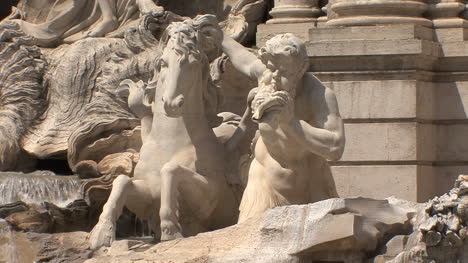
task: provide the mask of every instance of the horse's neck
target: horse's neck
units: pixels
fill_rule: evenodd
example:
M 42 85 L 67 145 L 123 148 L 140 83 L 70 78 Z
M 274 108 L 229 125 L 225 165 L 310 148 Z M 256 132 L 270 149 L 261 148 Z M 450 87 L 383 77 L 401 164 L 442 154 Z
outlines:
M 159 99 L 164 91 L 156 89 L 157 94 L 153 110 L 155 115 L 152 128 L 160 140 L 172 141 L 174 147 L 180 146 L 181 147 L 191 144 L 197 147 L 206 142 L 206 138 L 216 138 L 207 118 L 204 105 L 203 94 L 204 85 L 207 84 L 205 79 L 200 79 L 190 90 L 185 99 L 183 113 L 181 117 L 177 118 L 172 118 L 165 116 L 163 108 L 163 103 L 161 99 Z

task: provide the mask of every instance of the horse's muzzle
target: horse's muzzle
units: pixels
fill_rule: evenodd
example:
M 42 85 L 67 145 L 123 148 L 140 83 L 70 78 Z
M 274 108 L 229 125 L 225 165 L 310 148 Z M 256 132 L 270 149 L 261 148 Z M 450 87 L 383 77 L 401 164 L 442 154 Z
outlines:
M 184 97 L 183 95 L 179 95 L 174 99 L 170 100 L 162 98 L 164 106 L 164 110 L 166 114 L 168 117 L 177 118 L 181 116 L 182 114 L 184 102 Z

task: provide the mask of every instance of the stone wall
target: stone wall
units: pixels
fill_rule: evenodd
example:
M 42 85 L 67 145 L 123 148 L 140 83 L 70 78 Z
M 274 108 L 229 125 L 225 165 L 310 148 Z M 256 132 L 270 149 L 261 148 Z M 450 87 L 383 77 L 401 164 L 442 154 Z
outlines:
M 375 0 L 362 1 L 352 0 L 309 1 L 292 0 L 284 7 L 286 1 L 276 1 L 276 10 L 289 10 L 291 18 L 287 19 L 288 11 L 283 13 L 280 20 L 272 14 L 273 18 L 265 24 L 259 26 L 256 45 L 261 46 L 267 39 L 278 33 L 292 32 L 306 41 L 311 64 L 310 71 L 336 91 L 342 116 L 345 120 L 347 141 L 345 152 L 341 160 L 332 165 L 339 194 L 344 197 L 359 196 L 382 198 L 392 195 L 413 201 L 424 202 L 435 195 L 446 192 L 458 174 L 468 173 L 468 40 L 467 1 L 448 0 L 438 1 L 408 0 L 401 1 Z M 307 14 L 306 20 L 298 19 L 297 12 L 290 7 L 293 2 L 300 6 L 307 2 L 314 15 Z M 320 15 L 315 10 L 322 10 Z

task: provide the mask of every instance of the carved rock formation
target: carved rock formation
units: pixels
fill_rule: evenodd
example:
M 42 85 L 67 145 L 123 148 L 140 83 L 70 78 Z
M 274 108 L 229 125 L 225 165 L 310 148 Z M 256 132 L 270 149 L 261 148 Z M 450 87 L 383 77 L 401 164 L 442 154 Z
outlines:
M 88 258 L 87 263 L 148 261 L 153 262 L 271 262 L 365 262 L 382 263 L 445 262 L 463 262 L 468 259 L 466 236 L 466 216 L 467 176 L 461 176 L 450 194 L 436 198 L 425 204 L 418 204 L 393 198 L 378 200 L 362 198 L 335 198 L 311 204 L 279 207 L 268 210 L 264 215 L 251 218 L 240 224 L 216 231 L 200 234 L 196 236 L 155 244 L 148 243 L 141 240 L 123 240 L 115 241 L 110 248 L 102 248 L 91 253 L 86 238 L 87 232 L 74 232 L 48 235 L 44 234 L 15 232 L 6 221 L 0 221 L 0 251 L 11 251 L 7 253 L 0 253 L 0 261 L 8 256 L 29 256 L 28 260 L 38 260 L 48 255 L 49 260 L 72 262 L 77 258 L 82 262 Z M 441 238 L 439 244 L 428 238 L 430 231 L 439 233 Z M 458 224 L 453 224 L 453 220 L 446 217 L 450 212 L 462 221 Z M 448 231 L 457 232 L 462 243 L 452 242 L 453 235 Z M 22 255 L 17 254 L 18 249 L 24 250 Z M 433 218 L 438 218 L 435 224 Z M 25 206 L 19 203 L 18 207 Z
M 41 54 L 40 50 L 34 45 L 34 40 L 23 33 L 15 23 L 5 20 L 0 25 L 0 123 L 2 124 L 0 128 L 0 171 L 11 170 L 31 170 L 34 165 L 33 159 L 29 157 L 22 148 L 21 141 L 30 130 L 47 105 L 42 80 L 45 69 L 46 63 Z
M 15 230 L 42 233 L 54 233 L 78 231 L 89 231 L 92 223 L 89 217 L 89 208 L 84 200 L 76 200 L 65 207 L 61 208 L 51 203 L 45 202 L 41 204 L 26 204 L 22 202 L 17 202 L 10 204 L 0 206 L 0 218 L 4 218 Z

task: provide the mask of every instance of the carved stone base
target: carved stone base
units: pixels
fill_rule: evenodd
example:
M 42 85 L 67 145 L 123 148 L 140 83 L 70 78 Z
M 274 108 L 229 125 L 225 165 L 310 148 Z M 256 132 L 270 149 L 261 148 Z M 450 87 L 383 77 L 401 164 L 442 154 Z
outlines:
M 267 21 L 267 24 L 292 23 L 305 23 L 316 22 L 318 17 L 321 15 L 321 10 L 318 5 L 318 0 L 275 0 L 275 7 L 270 11 L 270 15 L 274 18 Z
M 345 1 L 347 2 L 336 1 L 329 6 L 332 18 L 327 22 L 327 26 L 366 26 L 382 24 L 404 24 L 408 23 L 421 25 L 431 27 L 432 25 L 431 21 L 421 16 L 428 8 L 427 4 L 421 1 L 413 0 L 398 0 L 394 1 L 386 0 L 371 0 L 367 1 Z

